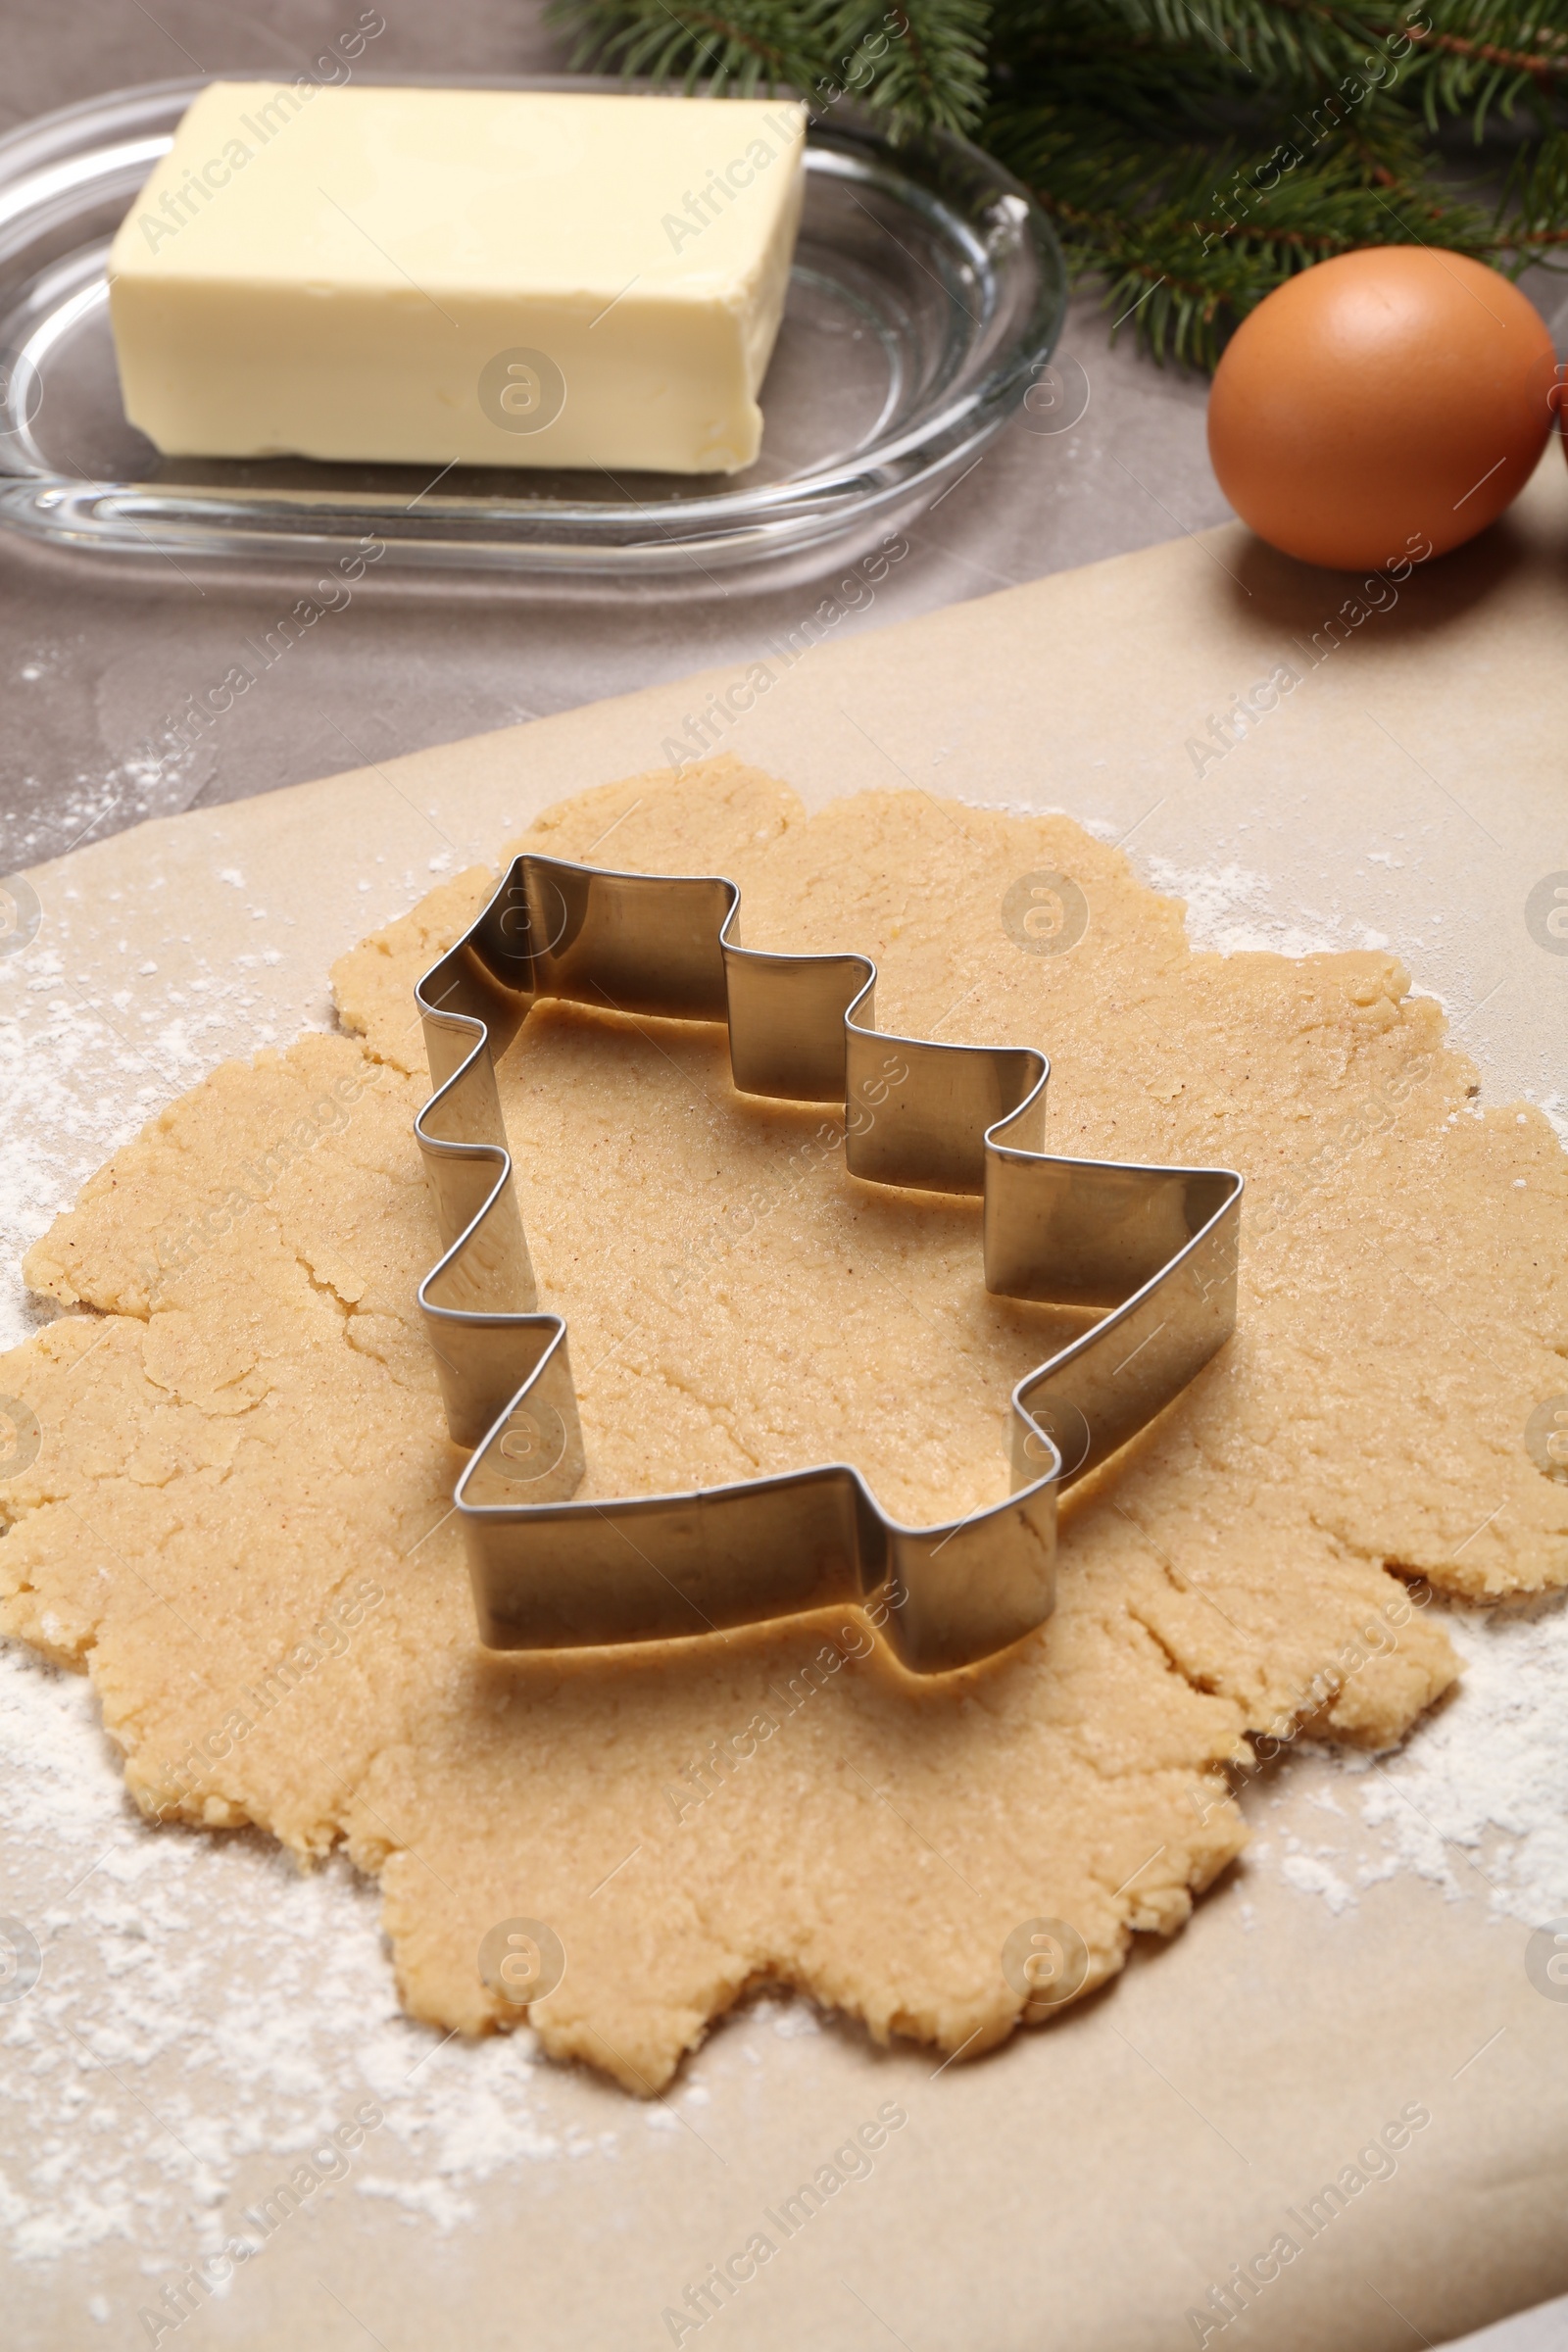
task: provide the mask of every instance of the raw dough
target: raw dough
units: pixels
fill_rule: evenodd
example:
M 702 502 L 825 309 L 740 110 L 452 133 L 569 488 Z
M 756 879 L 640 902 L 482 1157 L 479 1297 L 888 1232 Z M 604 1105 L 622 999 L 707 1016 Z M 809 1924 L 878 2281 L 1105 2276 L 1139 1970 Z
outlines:
M 1530 1458 L 1524 1423 L 1564 1382 L 1568 1163 L 1539 1112 L 1478 1107 L 1473 1073 L 1391 956 L 1195 956 L 1180 912 L 1067 818 L 1000 816 L 913 794 L 842 800 L 808 820 L 785 787 L 727 760 L 592 791 L 547 813 L 527 838 L 564 856 L 736 877 L 747 944 L 873 953 L 881 1023 L 956 1040 L 1036 1042 L 1053 1055 L 1050 1141 L 1071 1152 L 1239 1165 L 1249 1176 L 1239 1334 L 1163 1423 L 1067 1506 L 1056 1615 L 1009 1656 L 936 1687 L 903 1679 L 852 1614 L 637 1654 L 535 1659 L 480 1653 L 449 1493 L 456 1466 L 412 1296 L 437 1242 L 410 1122 L 426 1090 L 411 987 L 491 888 L 480 870 L 446 885 L 338 966 L 345 1030 L 218 1070 L 114 1158 L 27 1259 L 33 1285 L 82 1307 L 0 1361 L 0 1394 L 25 1400 L 44 1431 L 36 1462 L 0 1492 L 5 1626 L 92 1675 L 142 1807 L 218 1825 L 256 1821 L 310 1857 L 338 1840 L 381 1880 L 401 1988 L 415 2015 L 470 2033 L 523 2016 L 480 1978 L 479 1942 L 500 1922 L 544 1921 L 564 1949 L 564 1980 L 529 2015 L 546 2044 L 649 2091 L 752 1983 L 785 1979 L 868 2024 L 974 2054 L 1006 2035 L 1021 2010 L 1001 1952 L 1023 1922 L 1066 1920 L 1088 1945 L 1090 1988 L 1121 1966 L 1133 1932 L 1172 1933 L 1246 1838 L 1223 1766 L 1300 1722 L 1372 1745 L 1395 1741 L 1457 1670 L 1425 1586 L 1490 1598 L 1568 1582 L 1568 1493 Z M 595 1493 L 718 1480 L 852 1452 L 893 1508 L 929 1518 L 1001 1493 L 1006 1388 L 1050 1348 L 1055 1318 L 983 1294 L 977 1207 L 859 1188 L 826 1155 L 805 1182 L 779 1178 L 785 1151 L 826 1115 L 736 1098 L 716 1033 L 545 1007 L 504 1066 L 503 1091 L 542 1297 L 569 1318 Z M 1089 930 L 1067 953 L 1021 950 L 1001 919 L 1009 885 L 1043 869 L 1070 873 L 1088 899 Z

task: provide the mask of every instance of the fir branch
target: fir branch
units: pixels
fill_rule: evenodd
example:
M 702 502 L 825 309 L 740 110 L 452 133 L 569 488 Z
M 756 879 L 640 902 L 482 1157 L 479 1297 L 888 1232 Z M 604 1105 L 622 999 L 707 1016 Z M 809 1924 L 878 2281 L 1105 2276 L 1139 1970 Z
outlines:
M 630 74 L 719 94 L 794 90 L 822 112 L 846 96 L 854 97 L 899 135 L 935 126 L 963 132 L 978 121 L 985 88 L 985 40 L 990 11 L 986 0 L 552 0 L 551 20 L 577 31 L 573 65 L 610 64 Z
M 692 89 L 796 90 L 820 114 L 852 95 L 898 136 L 935 129 L 969 131 L 1025 181 L 1054 221 L 1075 274 L 1098 278 L 1114 328 L 1130 326 L 1154 356 L 1210 368 L 1237 321 L 1294 272 L 1357 246 L 1416 241 L 1459 250 L 1515 274 L 1534 260 L 1568 269 L 1568 0 L 554 0 L 554 15 L 578 32 L 578 63 L 592 59 Z M 1462 132 L 1478 150 L 1475 187 L 1458 182 L 1450 150 Z
M 556 0 L 550 11 L 553 22 L 574 27 L 578 35 L 572 66 L 607 65 L 659 83 L 677 82 L 690 91 L 701 83 L 716 95 L 730 91 L 743 96 L 805 80 L 816 63 L 804 11 L 789 0 L 724 0 L 722 7 L 703 4 L 703 0 L 676 0 L 676 10 L 658 0 Z
M 831 37 L 841 54 L 840 73 L 850 73 L 843 59 L 854 59 L 864 75 L 859 91 L 846 83 L 873 112 L 886 117 L 899 130 L 938 127 L 963 132 L 978 122 L 986 92 L 985 45 L 991 12 L 988 0 L 844 0 L 834 12 Z
M 1558 260 L 1559 251 L 1568 246 L 1568 132 L 1557 130 L 1548 133 L 1535 150 L 1523 153 L 1514 166 L 1499 208 L 1499 231 L 1519 266 L 1532 262 L 1558 269 L 1568 268 L 1568 260 Z
M 1489 214 L 1433 181 L 1386 171 L 1346 142 L 1328 142 L 1287 167 L 1277 146 L 1265 172 L 1244 150 L 1199 146 L 1141 152 L 1073 136 L 1079 125 L 1044 124 L 1037 109 L 1012 119 L 998 108 L 986 125 L 994 147 L 1031 186 L 1054 221 L 1075 271 L 1098 274 L 1111 320 L 1128 324 L 1153 356 L 1210 368 L 1235 323 L 1267 293 L 1302 269 L 1361 245 L 1421 241 L 1491 259 L 1497 239 Z

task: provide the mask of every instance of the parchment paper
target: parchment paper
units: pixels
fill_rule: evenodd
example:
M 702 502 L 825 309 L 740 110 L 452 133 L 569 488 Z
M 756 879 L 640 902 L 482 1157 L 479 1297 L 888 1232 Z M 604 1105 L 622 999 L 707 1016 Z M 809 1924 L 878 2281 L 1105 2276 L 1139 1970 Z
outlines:
M 705 2347 L 825 2352 L 1169 2352 L 1200 2337 L 1190 2316 L 1406 2107 L 1428 2111 L 1396 2170 L 1316 2232 L 1241 2319 L 1207 2337 L 1281 2352 L 1391 2352 L 1449 2337 L 1568 2287 L 1568 2004 L 1544 1999 L 1525 1975 L 1526 1926 L 1405 1876 L 1369 1887 L 1340 1916 L 1264 1871 L 1220 1886 L 1173 1946 L 1143 1950 L 1104 1995 L 971 2067 L 906 2049 L 878 2054 L 847 2028 L 784 2038 L 722 2026 L 689 2070 L 709 2094 L 701 2133 L 619 2133 L 616 2157 L 507 2173 L 475 2193 L 477 2217 L 444 2236 L 379 2203 L 334 2195 L 169 2340 L 240 2348 L 364 2344 L 611 2352 L 671 2341 L 661 2316 L 881 2101 L 898 2099 L 910 2118 L 869 2179 L 838 2198 L 699 2333 Z M 898 781 L 985 803 L 1062 808 L 1107 831 L 1160 882 L 1189 873 L 1261 944 L 1385 938 L 1446 1002 L 1495 1099 L 1563 1090 L 1568 965 L 1526 925 L 1530 890 L 1568 861 L 1562 667 L 1568 633 L 1568 478 L 1554 445 L 1520 509 L 1477 547 L 1378 591 L 1341 580 L 1274 559 L 1234 525 L 847 641 L 774 652 L 749 713 L 710 725 L 710 739 L 785 777 L 808 800 Z M 200 1062 L 324 1019 L 329 959 L 426 887 L 431 858 L 466 863 L 565 792 L 658 764 L 739 671 L 703 677 L 265 798 L 155 823 L 36 871 L 41 951 L 83 992 L 157 959 L 162 976 L 253 954 L 250 1005 L 211 998 Z M 112 2242 L 74 2266 L 24 2265 L 7 2282 L 7 2340 L 30 2346 L 130 2341 L 150 2248 Z M 1300 1824 L 1337 1768 L 1302 1757 L 1247 1801 L 1272 1837 Z M 624 2121 L 622 2095 L 586 2077 L 562 2077 L 556 2101 L 590 2136 Z M 1283 663 L 1300 677 L 1247 732 L 1209 726 Z M 70 1076 L 72 1089 L 124 1088 L 112 1044 Z M 81 2318 L 91 2288 L 109 2296 L 113 2328 Z M 244 1922 L 213 1918 L 212 1936 L 243 1936 Z M 47 991 L 24 1015 L 43 1036 Z

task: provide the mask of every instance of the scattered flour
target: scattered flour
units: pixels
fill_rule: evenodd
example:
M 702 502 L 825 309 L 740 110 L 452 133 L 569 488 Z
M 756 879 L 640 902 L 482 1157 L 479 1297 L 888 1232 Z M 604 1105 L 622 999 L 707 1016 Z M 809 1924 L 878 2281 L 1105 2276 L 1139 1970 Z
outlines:
M 1243 1798 L 1249 1812 L 1293 1804 L 1300 1777 L 1328 1765 L 1336 1773 L 1332 1786 L 1309 1788 L 1307 1802 L 1339 1821 L 1312 1846 L 1289 1832 L 1281 1839 L 1278 1874 L 1298 1892 L 1319 1897 L 1336 1916 L 1355 1907 L 1357 1891 L 1408 1871 L 1436 1885 L 1449 1900 L 1482 1899 L 1492 1914 L 1535 1927 L 1568 1915 L 1568 1593 L 1490 1611 L 1433 1602 L 1466 1666 L 1458 1687 L 1393 1756 L 1378 1757 L 1306 1743 L 1265 1797 L 1260 1790 Z M 1252 1872 L 1275 1859 L 1271 1844 L 1253 1843 L 1243 1866 Z
M 1457 1690 L 1393 1758 L 1374 1762 L 1352 1751 L 1340 1751 L 1344 1772 L 1361 1777 L 1360 1821 L 1378 1834 L 1376 1853 L 1351 1855 L 1351 1826 L 1334 1845 L 1285 1853 L 1280 1874 L 1299 1891 L 1319 1896 L 1336 1915 L 1355 1904 L 1354 1884 L 1363 1887 L 1405 1868 L 1435 1882 L 1452 1898 L 1482 1893 L 1493 1909 L 1533 1925 L 1568 1913 L 1568 1593 L 1536 1604 L 1490 1612 L 1437 1604 L 1467 1668 Z M 1221 953 L 1265 951 L 1296 956 L 1354 948 L 1387 949 L 1388 938 L 1355 922 L 1313 913 L 1324 929 L 1312 933 L 1281 919 L 1276 910 L 1281 894 L 1268 878 L 1235 863 L 1197 872 L 1152 856 L 1143 861 L 1154 886 L 1185 899 L 1189 934 L 1197 945 Z M 1549 1096 L 1540 1105 L 1568 1145 L 1568 1098 Z M 1391 851 L 1373 851 L 1367 862 L 1394 865 L 1403 862 Z M 1343 1810 L 1320 1790 L 1312 1800 L 1329 1811 Z
M 1360 1810 L 1363 1823 L 1382 1832 L 1388 1865 L 1409 1869 L 1441 1886 L 1451 1899 L 1484 1892 L 1492 1910 L 1537 1925 L 1568 1913 L 1568 1594 L 1491 1613 L 1457 1610 L 1446 1614 L 1446 1626 L 1466 1660 L 1466 1672 L 1452 1699 L 1379 1770 L 1358 1759 L 1349 1768 L 1361 1771 Z M 1387 1875 L 1373 1864 L 1368 1875 Z
M 341 1857 L 306 1876 L 266 1837 L 150 1829 L 129 1801 L 88 1680 L 51 1668 L 20 1644 L 0 1644 L 0 1919 L 22 1923 L 41 1949 L 41 1975 L 21 1999 L 0 1998 L 0 2241 L 18 2261 L 44 2262 L 132 2247 L 151 2288 L 238 2236 L 256 2243 L 259 2202 L 367 2098 L 385 2112 L 343 2178 L 318 2194 L 372 2198 L 400 2212 L 411 2228 L 448 2231 L 473 2218 L 475 2187 L 518 2163 L 615 2162 L 623 2131 L 657 2129 L 683 2137 L 678 2110 L 706 2095 L 692 2083 L 663 2104 L 630 2110 L 620 2092 L 543 2063 L 526 2029 L 474 2045 L 442 2038 L 402 2015 L 378 1923 L 379 1893 Z M 275 1040 L 256 968 L 273 958 L 246 949 L 216 969 L 181 946 L 178 978 L 127 968 L 133 989 L 77 971 L 67 934 L 64 955 L 41 938 L 24 954 L 0 956 L 0 1058 L 9 1086 L 0 1148 L 0 1348 L 12 1347 L 54 1310 L 26 1295 L 15 1271 L 25 1250 L 108 1154 L 221 1058 Z M 749 2013 L 752 2030 L 811 2031 L 806 2004 L 761 2000 Z M 134 2316 L 96 2292 L 82 2306 L 97 2323 Z M 244 874 L 228 867 L 218 878 L 249 912 Z M 401 879 L 408 904 L 425 885 L 411 870 Z M 750 2031 L 735 2053 L 756 2062 Z
M 401 2212 L 411 2228 L 450 2230 L 470 2218 L 475 2185 L 517 2163 L 614 2163 L 628 2132 L 680 2138 L 681 2110 L 707 2095 L 692 2082 L 672 2101 L 633 2110 L 608 2086 L 560 2078 L 523 2031 L 475 2045 L 441 2040 L 400 2014 L 370 1888 L 341 1858 L 305 1877 L 265 1838 L 149 1830 L 129 1804 L 89 1686 L 14 1646 L 0 1648 L 0 1914 L 26 1923 L 42 1950 L 41 1977 L 24 1998 L 0 2004 L 0 2235 L 19 2259 L 74 2258 L 117 2240 L 138 2249 L 142 2274 L 157 2280 L 250 2230 L 244 2213 L 367 2097 L 385 2111 L 346 2178 L 321 2194 L 372 2197 Z M 1390 1760 L 1344 1754 L 1334 1787 L 1316 1797 L 1333 1842 L 1258 1838 L 1248 1861 L 1343 1913 L 1365 1886 L 1404 1869 L 1533 1924 L 1568 1911 L 1568 1606 L 1561 1600 L 1506 1613 L 1444 1612 L 1469 1668 L 1457 1694 Z M 222 1055 L 271 1039 L 256 955 L 122 989 L 87 983 L 43 944 L 0 961 L 0 1058 L 13 1076 L 0 1147 L 0 1256 L 9 1268 L 110 1152 Z M 1292 953 L 1379 943 L 1372 934 L 1310 936 L 1269 914 L 1267 881 L 1238 865 L 1196 876 L 1150 859 L 1152 879 L 1187 898 L 1193 934 L 1203 946 Z M 808 2004 L 761 2000 L 750 2022 L 786 2038 L 819 2030 Z M 0 1347 L 24 1336 L 37 1312 L 14 1278 L 0 1286 Z M 732 2045 L 736 2061 L 759 2064 L 750 2032 Z M 244 904 L 244 875 L 226 868 L 220 878 Z M 112 2315 L 98 2293 L 83 2306 L 96 2323 Z
M 1186 901 L 1188 934 L 1196 946 L 1222 954 L 1266 952 L 1295 956 L 1353 948 L 1388 948 L 1389 940 L 1359 924 L 1342 924 L 1325 914 L 1312 913 L 1320 928 L 1309 931 L 1279 916 L 1268 879 L 1235 862 L 1215 870 L 1190 871 L 1157 855 L 1139 859 L 1153 887 Z
M 1568 1149 L 1568 1098 L 1560 1091 L 1561 1057 L 1548 1050 L 1541 1024 L 1510 1020 L 1506 974 L 1497 972 L 1494 942 L 1485 927 L 1462 941 L 1447 928 L 1446 866 L 1429 866 L 1422 842 L 1400 840 L 1400 850 L 1365 848 L 1362 866 L 1335 876 L 1301 870 L 1268 876 L 1237 861 L 1196 870 L 1131 845 L 1133 861 L 1150 884 L 1186 902 L 1188 937 L 1200 948 L 1219 953 L 1270 952 L 1294 956 L 1350 950 L 1388 951 L 1395 944 L 1388 931 L 1369 926 L 1344 894 L 1352 880 L 1362 905 L 1381 903 L 1405 944 L 1398 950 L 1422 980 L 1414 993 L 1431 997 L 1443 1006 L 1458 1044 L 1487 1062 L 1494 1096 L 1529 1099 L 1541 1108 Z M 1379 889 L 1379 879 L 1410 867 L 1409 885 L 1396 893 Z M 1288 919 L 1278 911 L 1283 904 L 1297 907 L 1298 919 Z M 1103 837 L 1115 838 L 1110 828 L 1091 826 Z M 1489 1015 L 1475 1031 L 1468 1025 L 1483 1013 Z
M 411 2226 L 448 2231 L 476 2218 L 475 2187 L 525 2163 L 616 2163 L 625 2132 L 664 2135 L 678 2152 L 685 2114 L 709 2104 L 705 2085 L 690 2082 L 666 2101 L 633 2106 L 614 2087 L 543 2061 L 527 2029 L 467 2044 L 413 2023 L 400 2010 L 378 1923 L 379 1893 L 340 1857 L 306 1875 L 264 1836 L 151 1829 L 129 1803 L 88 1683 L 11 1643 L 0 1648 L 0 1917 L 24 1922 L 41 1949 L 42 1971 L 26 1997 L 0 2006 L 0 2239 L 20 2261 L 81 2257 L 118 2239 L 142 2251 L 141 2272 L 156 2281 L 238 2238 L 266 2247 L 255 2217 L 261 2200 L 368 2097 L 385 2115 L 329 2194 L 366 2196 L 399 2210 Z M 808 2004 L 766 1997 L 752 2003 L 732 2059 L 756 2065 L 758 2032 L 791 2037 L 819 2030 Z
M 1375 1833 L 1375 1852 L 1352 1853 L 1355 1825 L 1348 1821 L 1337 1841 L 1309 1853 L 1298 1843 L 1278 1859 L 1279 1874 L 1298 1891 L 1319 1897 L 1335 1915 L 1354 1907 L 1356 1890 L 1404 1869 L 1436 1882 L 1452 1897 L 1480 1893 L 1494 1909 L 1534 1925 L 1568 1913 L 1568 1593 L 1531 1608 L 1490 1612 L 1444 1606 L 1443 1621 L 1467 1664 L 1458 1690 L 1394 1758 L 1376 1762 L 1347 1750 L 1338 1759 L 1347 1775 L 1362 1777 L 1360 1826 Z M 1296 956 L 1352 949 L 1387 950 L 1391 940 L 1342 908 L 1314 908 L 1293 875 L 1289 889 L 1237 861 L 1196 870 L 1133 846 L 1131 854 L 1150 884 L 1186 902 L 1188 936 L 1200 948 L 1223 954 L 1269 952 Z M 1568 1147 L 1568 1096 L 1536 1090 L 1533 1096 Z M 1396 870 L 1421 855 L 1414 848 L 1367 850 L 1366 864 Z M 1279 914 L 1286 901 L 1298 903 L 1312 929 Z M 1118 828 L 1091 821 L 1089 830 L 1114 841 Z M 1471 999 L 1460 989 L 1456 1024 L 1463 1026 Z M 1254 1869 L 1268 1850 L 1253 1845 L 1248 1860 Z
M 103 975 L 116 951 L 109 910 L 110 949 L 93 977 L 76 970 L 74 953 L 39 940 L 24 953 L 0 956 L 0 1067 L 6 1071 L 5 1118 L 0 1123 L 0 1257 L 10 1276 L 0 1287 L 0 1348 L 9 1348 L 56 1310 L 30 1298 L 13 1274 L 24 1252 L 109 1155 L 210 1068 L 239 1048 L 275 1042 L 253 973 L 259 957 L 234 957 L 231 971 L 215 970 L 199 957 L 177 980 L 164 978 L 156 988 L 126 959 L 125 986 L 115 987 Z
M 0 1912 L 25 1922 L 42 1951 L 42 1973 L 26 1997 L 0 2006 L 5 2163 L 0 2179 L 0 2230 L 18 2257 L 76 2256 L 110 2238 L 131 2239 L 172 2267 L 255 2232 L 243 2213 L 368 2097 L 386 2114 L 347 2177 L 348 2190 L 388 2199 L 446 2230 L 470 2215 L 466 2188 L 517 2162 L 615 2151 L 614 2130 L 595 2138 L 550 2118 L 550 2077 L 526 2030 L 475 2045 L 447 2045 L 400 2013 L 377 1923 L 378 1894 L 342 1860 L 306 1875 L 264 1837 L 150 1830 L 127 1799 L 88 1684 L 11 1644 L 0 1652 Z
M 1310 1856 L 1303 1849 L 1288 1853 L 1281 1865 L 1281 1874 L 1288 1883 L 1301 1891 L 1320 1895 L 1331 1911 L 1337 1915 L 1352 1906 L 1355 1899 L 1353 1891 L 1322 1856 Z

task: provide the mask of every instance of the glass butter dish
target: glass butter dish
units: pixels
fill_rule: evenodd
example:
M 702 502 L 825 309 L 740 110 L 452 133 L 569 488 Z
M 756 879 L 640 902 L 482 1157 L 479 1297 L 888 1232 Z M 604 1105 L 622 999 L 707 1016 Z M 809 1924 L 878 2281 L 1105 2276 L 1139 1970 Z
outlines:
M 0 139 L 0 525 L 55 547 L 97 556 L 313 564 L 373 539 L 391 564 L 651 585 L 662 575 L 710 576 L 821 549 L 826 556 L 911 517 L 967 468 L 1018 406 L 1058 336 L 1068 289 L 1062 257 L 1047 219 L 1021 186 L 974 147 L 947 135 L 893 146 L 861 122 L 829 118 L 809 129 L 805 210 L 779 339 L 760 396 L 765 423 L 761 456 L 740 474 L 704 476 L 453 466 L 442 473 L 399 466 L 161 457 L 123 417 L 110 328 L 106 265 L 114 232 L 205 80 L 193 77 L 107 95 L 42 119 Z M 616 90 L 623 84 L 581 78 L 463 81 L 444 86 Z

